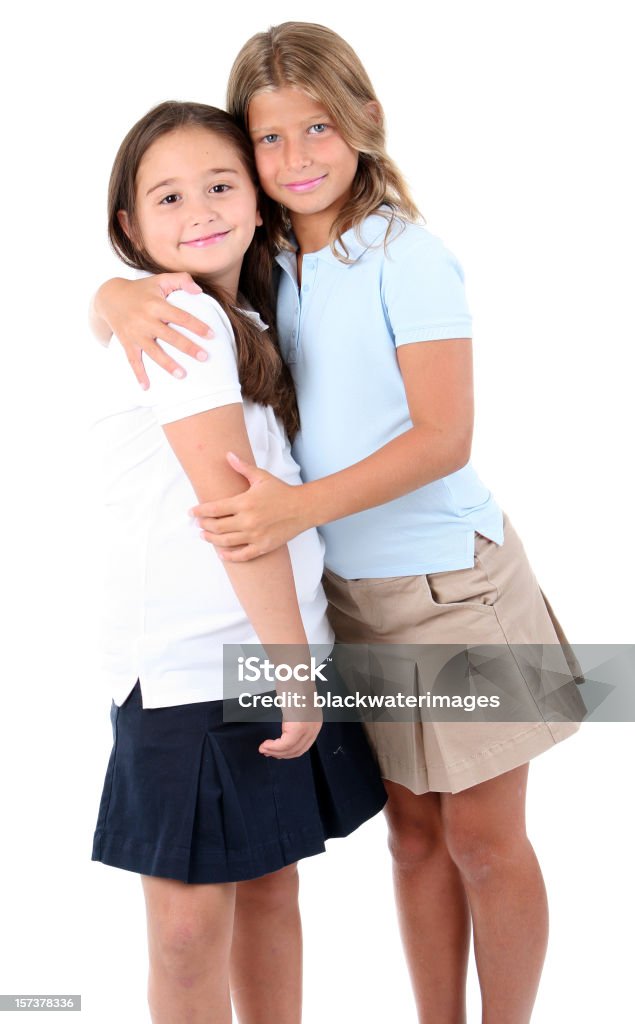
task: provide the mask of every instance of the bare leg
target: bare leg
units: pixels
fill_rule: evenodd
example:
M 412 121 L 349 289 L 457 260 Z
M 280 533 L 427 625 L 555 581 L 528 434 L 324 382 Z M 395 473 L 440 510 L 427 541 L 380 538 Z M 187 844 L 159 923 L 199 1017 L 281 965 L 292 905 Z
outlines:
M 148 998 L 153 1024 L 231 1024 L 231 1006 L 229 992 L 229 963 L 235 900 L 235 884 L 187 884 L 175 880 L 141 875 L 147 914 L 149 961 Z
M 428 793 L 418 796 L 397 783 L 384 781 L 390 797 L 385 809 L 389 827 L 389 843 L 393 861 L 393 879 L 401 933 L 415 996 L 420 1024 L 466 1024 L 465 987 L 470 941 L 469 909 L 461 877 L 447 849 L 443 833 L 440 793 Z
M 300 1024 L 302 995 L 302 933 L 298 901 L 299 879 L 296 865 L 292 865 L 271 874 L 237 884 L 235 918 L 230 971 L 232 1001 L 241 1024 Z
M 530 1020 L 545 956 L 548 932 L 548 911 L 545 887 L 538 861 L 525 831 L 525 798 L 528 768 L 527 764 L 457 794 L 441 794 L 443 819 L 448 848 L 463 878 L 473 917 L 475 954 L 482 994 L 483 1024 L 527 1024 Z

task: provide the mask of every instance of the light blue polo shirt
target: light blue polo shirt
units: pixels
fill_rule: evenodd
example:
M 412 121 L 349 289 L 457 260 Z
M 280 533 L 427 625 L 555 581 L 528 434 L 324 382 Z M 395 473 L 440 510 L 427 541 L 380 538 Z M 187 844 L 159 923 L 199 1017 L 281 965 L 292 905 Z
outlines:
M 283 251 L 276 258 L 281 268 L 276 317 L 282 352 L 295 381 L 302 429 L 292 450 L 306 482 L 340 471 L 363 459 L 412 426 L 396 352 L 398 345 L 431 340 L 472 337 L 472 325 L 464 290 L 464 274 L 456 257 L 424 225 L 398 222 L 384 251 L 387 219 L 375 213 L 361 224 L 361 240 L 352 228 L 343 235 L 352 263 L 347 265 L 337 260 L 328 247 L 303 257 L 302 286 L 298 293 L 295 253 Z M 462 469 L 390 502 L 321 526 L 327 567 L 347 579 L 418 574 L 472 567 L 475 530 L 499 544 L 503 542 L 502 511 L 469 463 Z

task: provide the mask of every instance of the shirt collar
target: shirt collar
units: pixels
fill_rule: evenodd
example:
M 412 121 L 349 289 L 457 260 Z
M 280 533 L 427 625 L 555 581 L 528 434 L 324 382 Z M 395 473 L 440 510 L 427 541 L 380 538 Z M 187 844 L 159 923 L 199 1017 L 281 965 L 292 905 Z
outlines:
M 250 307 L 242 303 L 241 305 L 236 307 L 240 312 L 248 316 L 262 332 L 268 330 L 268 326 L 264 322 L 257 311 L 254 310 Z M 241 300 L 242 296 L 240 296 Z
M 348 252 L 348 258 L 356 262 L 361 256 L 385 234 L 388 222 L 385 216 L 375 213 L 366 217 L 358 228 L 354 227 L 343 233 L 342 238 Z M 288 237 L 294 251 L 282 250 L 277 253 L 275 259 L 278 264 L 287 269 L 295 268 L 296 263 L 297 241 L 291 230 Z M 334 255 L 329 245 L 318 251 L 306 255 L 345 267 L 343 263 Z M 383 205 L 382 210 L 389 211 L 389 207 Z

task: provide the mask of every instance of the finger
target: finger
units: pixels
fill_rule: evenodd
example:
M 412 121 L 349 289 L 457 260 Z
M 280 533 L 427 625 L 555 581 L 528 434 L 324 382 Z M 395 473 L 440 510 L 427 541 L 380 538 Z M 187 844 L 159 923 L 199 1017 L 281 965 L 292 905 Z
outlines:
M 221 536 L 227 534 L 240 532 L 240 516 L 236 514 L 217 518 L 208 516 L 202 517 L 196 517 L 200 528 L 213 535 Z M 244 539 L 242 543 L 247 543 Z
M 227 498 L 203 503 L 195 506 L 190 509 L 190 514 L 196 518 L 201 519 L 209 518 L 215 520 L 233 515 L 239 510 L 235 498 Z
M 195 282 L 189 273 L 183 272 L 157 275 L 156 280 L 164 294 L 167 295 L 176 290 L 183 290 L 193 294 L 202 292 L 202 288 Z
M 281 737 L 274 740 L 265 740 L 258 749 L 267 756 L 288 757 L 297 757 L 306 752 L 316 739 L 321 727 L 321 723 L 317 724 L 284 723 Z
M 214 336 L 214 332 L 210 325 L 180 307 L 168 302 L 166 297 L 159 296 L 147 306 L 148 311 L 166 323 L 172 323 L 204 338 L 210 338 Z M 170 288 L 166 295 L 181 289 Z
M 148 390 L 150 383 L 143 362 L 141 348 L 130 352 L 126 351 L 126 356 L 136 378 L 143 390 Z
M 153 325 L 152 329 L 157 330 L 157 339 L 162 342 L 165 342 L 187 355 L 197 359 L 202 362 L 207 360 L 209 356 L 207 350 L 203 348 L 187 337 L 183 333 L 166 322 L 162 322 L 158 329 Z
M 248 463 L 243 461 L 234 452 L 227 452 L 226 455 L 227 460 L 234 470 L 242 475 L 251 483 L 260 478 L 261 474 L 261 470 L 253 463 Z
M 147 340 L 143 346 L 143 352 L 158 365 L 175 377 L 182 378 L 186 376 L 185 370 L 166 353 L 156 341 Z M 131 355 L 126 348 L 126 350 L 130 364 L 134 368 Z
M 216 547 L 220 558 L 224 561 L 239 563 L 246 562 L 262 556 L 269 553 L 269 548 L 263 544 L 259 544 L 257 548 L 254 544 L 249 544 L 242 548 L 237 548 L 223 549 Z M 200 534 L 203 539 L 208 540 L 207 535 L 204 531 Z
M 207 541 L 211 543 L 218 549 L 227 550 L 245 546 L 247 542 L 244 534 L 238 533 L 221 535 L 217 533 L 208 531 L 202 531 L 201 536 Z
M 283 735 L 278 739 L 265 741 L 259 748 L 260 752 L 267 756 L 283 759 L 296 757 L 302 753 L 301 744 L 298 740 L 292 739 L 288 736 Z
M 267 741 L 262 745 L 261 749 L 265 756 L 270 756 L 282 759 L 291 759 L 301 756 L 309 750 L 316 737 L 310 736 L 296 742 L 286 747 L 279 745 L 277 748 L 273 745 L 278 741 Z M 267 747 L 267 742 L 272 745 Z

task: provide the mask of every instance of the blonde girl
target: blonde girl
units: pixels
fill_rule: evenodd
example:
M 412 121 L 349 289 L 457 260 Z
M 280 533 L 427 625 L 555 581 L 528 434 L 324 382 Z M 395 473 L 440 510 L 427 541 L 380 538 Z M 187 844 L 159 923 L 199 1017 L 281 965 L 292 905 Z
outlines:
M 561 688 L 553 708 L 532 721 L 375 723 L 368 731 L 390 796 L 386 810 L 400 924 L 420 1021 L 465 1024 L 465 979 L 472 933 L 486 1024 L 526 1024 L 531 1016 L 546 950 L 548 915 L 544 881 L 524 824 L 528 761 L 576 731 L 584 711 L 568 667 L 577 672 L 573 655 L 535 578 L 517 533 L 469 462 L 473 424 L 471 325 L 460 262 L 424 225 L 400 173 L 385 151 L 384 114 L 367 74 L 351 47 L 325 26 L 289 22 L 252 37 L 237 56 L 228 81 L 228 108 L 250 134 L 263 193 L 263 217 L 278 248 L 277 325 L 282 352 L 296 386 L 302 428 L 293 445 L 305 485 L 291 488 L 229 453 L 228 462 L 249 481 L 250 490 L 232 499 L 201 504 L 194 510 L 210 540 L 227 561 L 238 565 L 269 552 L 311 526 L 318 526 L 326 544 L 324 583 L 337 640 L 350 644 L 495 645 L 500 655 L 498 684 L 509 701 L 534 701 L 535 650 L 557 649 L 570 686 Z M 108 281 L 95 297 L 95 326 L 105 336 L 117 329 L 140 383 L 145 383 L 141 348 L 167 370 L 182 372 L 153 339 L 165 339 L 191 355 L 198 349 L 164 321 L 200 334 L 204 328 L 188 317 L 172 317 L 162 297 L 170 278 L 142 282 Z M 422 660 L 412 671 L 425 673 Z

